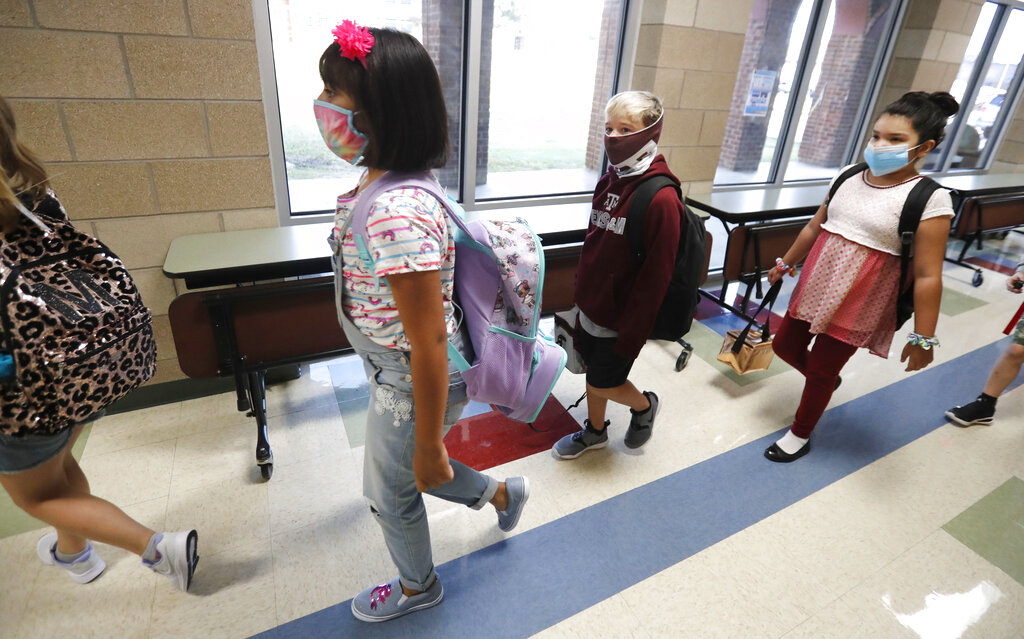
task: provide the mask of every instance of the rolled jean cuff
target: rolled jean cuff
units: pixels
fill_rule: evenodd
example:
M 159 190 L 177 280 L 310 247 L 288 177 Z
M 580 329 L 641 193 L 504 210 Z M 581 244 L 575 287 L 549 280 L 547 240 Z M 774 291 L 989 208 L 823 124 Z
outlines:
M 476 510 L 480 510 L 485 505 L 489 503 L 496 493 L 499 486 L 499 481 L 489 476 L 485 476 L 487 479 L 487 486 L 479 500 L 469 508 Z
M 400 585 L 411 590 L 425 592 L 433 583 L 437 575 L 435 570 L 432 568 L 423 582 L 414 582 L 399 575 L 399 579 Z

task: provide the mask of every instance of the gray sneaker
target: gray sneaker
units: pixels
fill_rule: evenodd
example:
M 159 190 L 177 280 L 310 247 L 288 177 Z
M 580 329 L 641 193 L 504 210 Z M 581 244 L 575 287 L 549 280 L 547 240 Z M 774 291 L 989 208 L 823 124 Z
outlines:
M 505 483 L 508 502 L 506 510 L 498 512 L 498 526 L 501 531 L 508 532 L 515 528 L 518 522 L 524 506 L 530 495 L 529 479 L 525 476 L 506 478 Z
M 641 447 L 650 439 L 653 429 L 654 422 L 660 407 L 660 401 L 657 395 L 651 391 L 642 392 L 648 399 L 651 405 L 647 410 L 638 413 L 630 409 L 632 416 L 624 441 L 627 447 L 633 449 Z
M 442 601 L 444 592 L 439 578 L 436 578 L 429 588 L 420 594 L 409 597 L 404 594 L 398 578 L 394 578 L 390 582 L 370 588 L 353 597 L 350 609 L 356 618 L 365 622 L 384 622 L 410 613 L 437 605 Z
M 610 421 L 606 420 L 604 429 L 600 431 L 593 428 L 588 418 L 584 423 L 584 429 L 565 436 L 555 443 L 552 449 L 553 455 L 559 459 L 575 459 L 588 450 L 594 450 L 606 447 L 608 440 L 607 431 Z

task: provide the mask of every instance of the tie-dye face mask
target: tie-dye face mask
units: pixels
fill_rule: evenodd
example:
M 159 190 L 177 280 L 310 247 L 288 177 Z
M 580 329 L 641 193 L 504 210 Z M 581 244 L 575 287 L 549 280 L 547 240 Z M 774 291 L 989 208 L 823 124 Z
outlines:
M 354 112 L 324 101 L 314 100 L 314 114 L 324 141 L 330 150 L 345 161 L 353 165 L 357 164 L 362 157 L 368 142 L 368 137 L 357 130 L 354 125 Z

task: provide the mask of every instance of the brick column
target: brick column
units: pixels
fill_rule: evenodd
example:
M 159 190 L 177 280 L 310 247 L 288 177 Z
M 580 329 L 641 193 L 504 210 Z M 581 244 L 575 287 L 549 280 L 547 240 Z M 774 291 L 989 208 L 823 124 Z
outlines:
M 843 161 L 848 141 L 848 133 L 859 124 L 857 117 L 861 99 L 876 53 L 881 46 L 886 24 L 885 15 L 892 4 L 891 0 L 858 0 L 844 3 L 837 15 L 832 35 L 828 43 L 821 72 L 813 92 L 813 100 L 807 123 L 800 141 L 798 160 L 815 166 L 836 167 Z
M 621 0 L 605 0 L 598 44 L 598 56 L 591 112 L 591 122 L 588 135 L 585 164 L 586 168 L 600 171 L 603 152 L 603 134 L 605 119 L 605 107 L 612 92 L 612 81 L 615 74 L 608 71 L 616 62 L 617 39 L 621 10 Z
M 793 22 L 802 0 L 755 0 L 742 53 L 719 162 L 720 166 L 731 170 L 749 172 L 758 168 L 767 134 L 767 127 L 770 117 L 752 117 L 743 115 L 753 71 L 765 69 L 779 72 L 785 61 Z M 773 92 L 772 105 L 774 105 L 775 92 Z
M 448 164 L 438 172 L 440 183 L 451 190 L 458 186 L 459 161 L 461 156 L 462 128 L 463 45 L 464 39 L 463 28 L 464 20 L 463 9 L 460 4 L 438 0 L 424 0 L 422 7 L 423 39 L 424 46 L 437 66 L 443 89 L 448 113 L 450 154 Z M 477 184 L 485 184 L 487 174 L 491 48 L 493 25 L 493 0 L 486 0 L 483 4 L 481 53 L 480 104 L 477 132 Z

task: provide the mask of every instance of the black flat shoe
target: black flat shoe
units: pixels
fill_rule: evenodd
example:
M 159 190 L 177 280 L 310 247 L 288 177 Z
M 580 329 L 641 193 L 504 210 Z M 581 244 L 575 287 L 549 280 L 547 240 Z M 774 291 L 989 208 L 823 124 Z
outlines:
M 789 454 L 784 451 L 775 443 L 765 450 L 764 456 L 771 461 L 781 463 L 789 463 L 794 461 L 807 454 L 810 450 L 810 443 L 809 441 L 795 453 Z
M 841 376 L 836 375 L 838 376 L 837 377 L 834 387 L 834 391 L 838 389 L 841 385 L 843 380 L 842 380 Z

